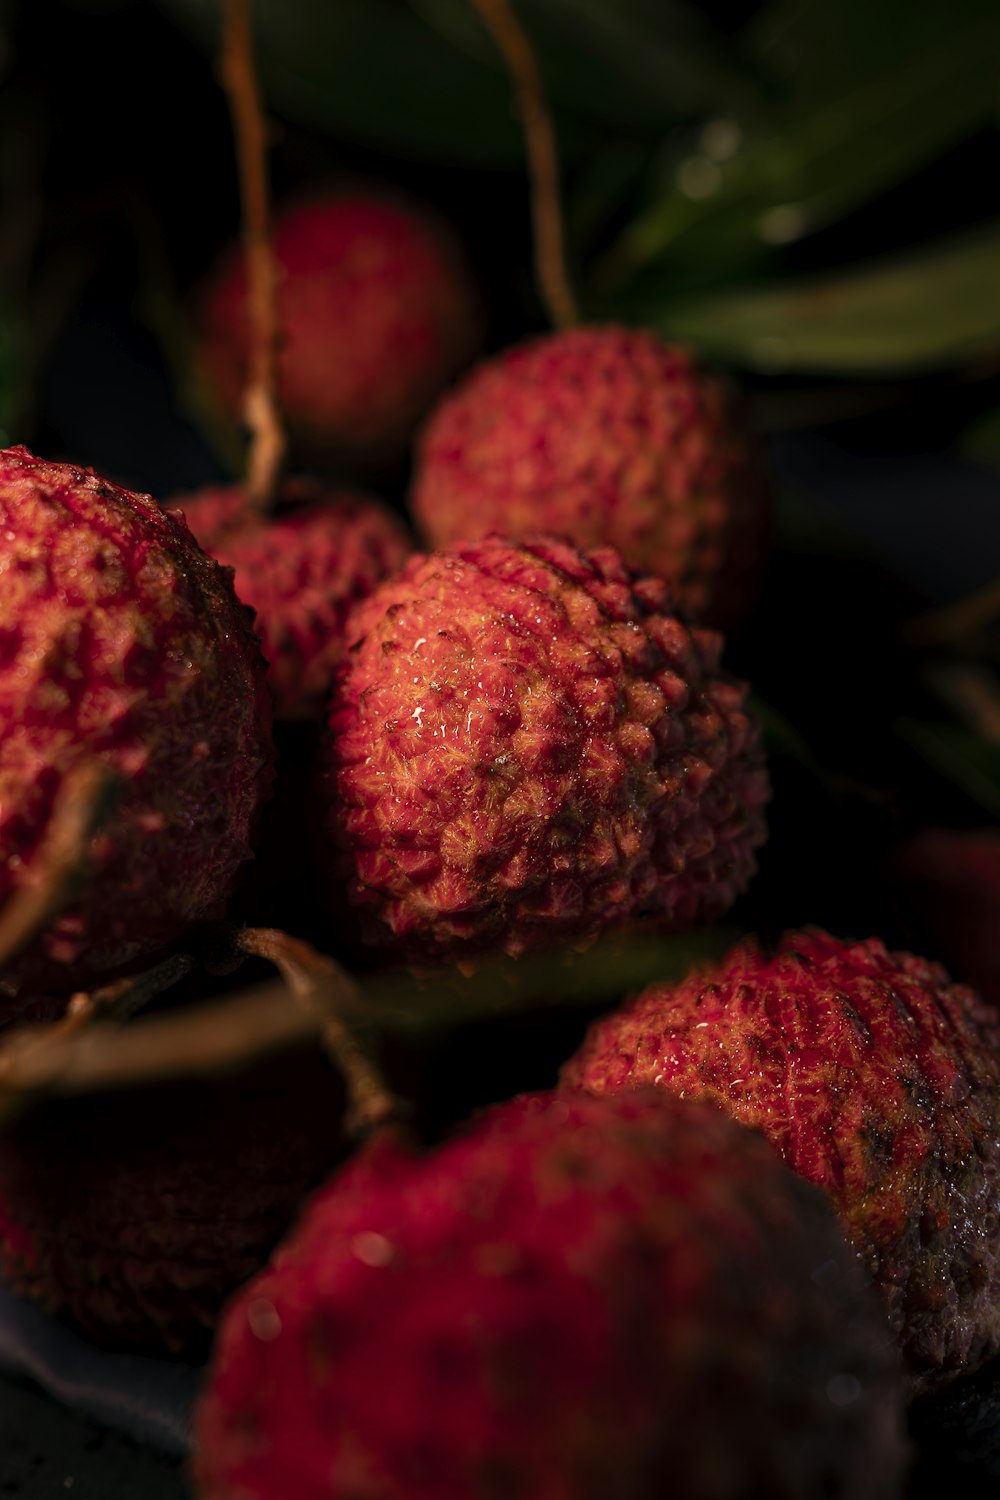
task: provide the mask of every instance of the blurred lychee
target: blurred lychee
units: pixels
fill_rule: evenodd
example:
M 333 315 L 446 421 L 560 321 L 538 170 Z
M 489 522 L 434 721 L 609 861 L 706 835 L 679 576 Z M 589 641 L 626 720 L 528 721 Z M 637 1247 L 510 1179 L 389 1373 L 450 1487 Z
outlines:
M 278 311 L 282 343 L 279 368 L 279 395 L 291 435 L 300 452 L 367 468 L 395 458 L 405 449 L 419 420 L 444 388 L 474 354 L 481 334 L 478 300 L 462 254 L 450 229 L 427 209 L 370 190 L 323 194 L 287 207 L 275 218 L 272 239 L 279 270 Z M 251 337 L 244 258 L 234 249 L 204 297 L 200 316 L 199 361 L 213 389 L 234 418 L 241 418 Z
M 193 1355 L 203 1354 L 224 1301 L 261 1267 L 296 1215 L 306 1194 L 330 1171 L 344 1149 L 340 1126 L 343 1090 L 330 1064 L 316 1051 L 270 1059 L 231 1077 L 155 1083 L 108 1094 L 46 1102 L 0 1134 L 0 1268 L 10 1285 L 51 1314 L 74 1324 L 102 1346 Z
M 492 1110 L 458 1139 L 423 1158 L 389 1138 L 378 1139 L 316 1196 L 297 1232 L 226 1313 L 196 1424 L 196 1477 L 203 1500 L 304 1500 L 320 1494 L 404 1500 L 585 1500 L 612 1495 L 635 1500 L 671 1493 L 693 1500 L 730 1500 L 736 1496 L 870 1500 L 896 1494 L 902 1470 L 897 1366 L 872 1293 L 822 1196 L 790 1174 L 764 1143 L 714 1111 L 649 1092 L 623 1100 L 529 1096 Z

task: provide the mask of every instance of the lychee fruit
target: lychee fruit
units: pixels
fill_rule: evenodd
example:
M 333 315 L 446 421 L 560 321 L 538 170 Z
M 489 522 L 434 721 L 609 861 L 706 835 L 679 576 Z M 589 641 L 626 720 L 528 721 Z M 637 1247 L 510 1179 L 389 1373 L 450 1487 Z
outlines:
M 282 343 L 279 365 L 279 394 L 290 433 L 299 451 L 365 467 L 399 457 L 431 403 L 474 354 L 480 338 L 480 306 L 464 258 L 449 228 L 426 209 L 371 191 L 320 195 L 287 207 L 275 217 L 272 240 L 279 271 L 278 312 Z M 200 318 L 199 359 L 207 379 L 232 417 L 241 418 L 251 337 L 244 256 L 234 248 L 205 296 Z
M 206 556 L 181 520 L 162 511 L 153 498 L 121 489 L 90 470 L 38 460 L 22 447 L 0 453 L 0 903 L 41 879 L 39 852 L 68 774 L 91 762 L 116 774 L 122 789 L 117 809 L 91 847 L 91 873 L 84 892 L 3 977 L 0 1021 L 11 1014 L 17 994 L 71 991 L 178 944 L 194 922 L 219 916 L 250 849 L 250 837 L 272 780 L 271 712 L 263 659 L 248 610 L 235 599 L 230 573 Z
M 350 647 L 339 669 L 329 717 L 328 768 L 323 791 L 337 874 L 370 942 L 406 958 L 458 960 L 488 948 L 514 954 L 555 941 L 583 946 L 606 930 L 648 919 L 662 929 L 686 929 L 722 914 L 751 879 L 769 789 L 756 725 L 746 711 L 746 688 L 720 671 L 721 636 L 682 623 L 662 580 L 633 576 L 610 547 L 586 552 L 546 537 L 515 543 L 494 536 L 414 558 L 356 610 L 349 624 Z
M 817 930 L 789 933 L 771 955 L 748 942 L 736 946 L 719 966 L 674 985 L 653 985 L 617 1014 L 597 1022 L 564 1073 L 564 1085 L 604 1095 L 655 1085 L 666 1091 L 711 1101 L 741 1122 L 762 1131 L 789 1165 L 829 1194 L 857 1251 L 880 1287 L 915 1389 L 933 1386 L 1000 1353 L 1000 1024 L 972 990 L 951 984 L 940 966 L 906 953 L 891 953 L 877 940 L 847 944 Z
M 411 502 L 416 521 L 433 546 L 494 531 L 516 538 L 540 531 L 562 535 L 582 548 L 611 543 L 631 567 L 666 578 L 683 607 L 705 621 L 728 628 L 742 618 L 753 598 L 767 551 L 770 487 L 763 459 L 737 394 L 724 379 L 703 370 L 690 350 L 666 344 L 650 332 L 613 326 L 580 327 L 543 337 L 507 351 L 477 369 L 439 405 L 420 437 Z
M 961 830 L 928 827 L 893 849 L 885 873 L 911 926 L 923 934 L 959 981 L 972 985 L 994 1007 L 1000 1010 L 1000 828 Z
M 321 1493 L 358 1500 L 490 1500 L 509 1495 L 524 1500 L 646 1500 L 669 1493 L 700 1500 L 739 1496 L 887 1496 L 902 1473 L 896 1362 L 872 1296 L 823 1197 L 794 1178 L 761 1141 L 715 1112 L 649 1093 L 614 1101 L 529 1095 L 492 1110 L 463 1135 L 424 1159 L 383 1137 L 315 1196 L 300 1226 L 272 1263 L 229 1307 L 220 1331 L 209 1385 L 196 1416 L 196 1477 L 204 1500 L 301 1500 Z
M 319 719 L 331 685 L 333 670 L 342 653 L 345 619 L 351 604 L 368 596 L 377 583 L 397 570 L 413 548 L 405 527 L 387 508 L 368 496 L 326 488 L 316 481 L 298 477 L 282 483 L 277 510 L 264 516 L 249 507 L 242 485 L 215 486 L 175 497 L 169 504 L 180 507 L 200 544 L 218 561 L 233 568 L 238 597 L 256 612 L 256 625 L 269 665 L 269 678 L 279 719 Z
M 340 1125 L 344 1091 L 334 1070 L 318 1051 L 269 1059 L 231 1077 L 159 1083 L 102 1095 L 47 1101 L 0 1134 L 0 1270 L 14 1289 L 103 1346 L 196 1356 L 204 1353 L 224 1301 L 262 1266 L 297 1214 L 305 1197 L 332 1169 L 344 1150 Z

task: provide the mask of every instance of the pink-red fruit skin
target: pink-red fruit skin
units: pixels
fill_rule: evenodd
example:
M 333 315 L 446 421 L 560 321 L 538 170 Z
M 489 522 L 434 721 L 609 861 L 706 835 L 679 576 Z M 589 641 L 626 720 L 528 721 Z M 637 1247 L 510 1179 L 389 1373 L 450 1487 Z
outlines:
M 342 882 L 371 942 L 408 957 L 455 959 L 499 947 L 513 955 L 550 942 L 585 944 L 609 929 L 648 919 L 662 929 L 685 929 L 723 914 L 753 875 L 768 788 L 757 726 L 746 713 L 746 687 L 720 671 L 721 636 L 683 623 L 662 580 L 632 576 L 612 548 L 584 552 L 546 537 L 516 543 L 494 536 L 414 558 L 356 610 L 331 704 L 325 812 Z
M 279 393 L 284 416 L 299 451 L 366 466 L 399 456 L 423 414 L 477 349 L 481 321 L 478 301 L 464 259 L 447 226 L 425 210 L 370 191 L 320 195 L 284 208 L 274 219 L 272 241 L 279 271 L 278 312 L 280 334 Z M 217 275 L 204 300 L 201 319 L 200 361 L 212 386 L 234 419 L 242 417 L 251 335 L 244 256 L 235 250 Z
M 413 548 L 405 528 L 388 509 L 370 497 L 328 488 L 310 479 L 298 478 L 283 482 L 275 512 L 264 516 L 252 510 L 240 485 L 218 486 L 175 497 L 170 504 L 180 508 L 200 544 L 218 561 L 233 568 L 235 586 L 240 599 L 254 610 L 256 628 L 269 664 L 269 678 L 278 718 L 284 719 L 319 719 L 331 686 L 333 672 L 343 650 L 346 617 L 352 604 L 368 596 L 376 584 L 397 570 Z
M 579 1500 L 654 1500 L 669 1494 L 692 1500 L 882 1499 L 897 1493 L 902 1467 L 897 1367 L 873 1297 L 823 1197 L 790 1175 L 764 1143 L 715 1112 L 650 1093 L 611 1100 L 531 1095 L 493 1110 L 454 1142 L 423 1159 L 388 1137 L 377 1140 L 315 1197 L 302 1223 L 267 1271 L 232 1302 L 219 1333 L 211 1378 L 196 1418 L 196 1477 L 201 1500 Z
M 220 915 L 243 863 L 251 856 L 250 837 L 272 780 L 271 710 L 262 656 L 249 611 L 235 599 L 230 573 L 206 556 L 181 520 L 164 512 L 152 498 L 119 488 L 91 471 L 37 459 L 22 447 L 0 453 L 0 904 L 40 878 L 39 850 L 68 775 L 89 763 L 105 767 L 120 779 L 120 802 L 92 847 L 92 869 L 82 894 L 4 976 L 0 1021 L 19 992 L 71 990 L 178 944 L 193 923 Z
M 788 934 L 772 955 L 749 943 L 737 946 L 719 966 L 676 984 L 653 985 L 616 1015 L 597 1022 L 563 1076 L 564 1085 L 604 1095 L 652 1086 L 715 1103 L 743 1124 L 760 1129 L 790 1166 L 829 1194 L 853 1243 L 884 1295 L 890 1324 L 900 1343 L 914 1389 L 931 1387 L 1000 1353 L 1000 1026 L 973 990 L 951 984 L 940 966 L 906 953 L 891 953 L 877 940 L 848 944 L 817 930 Z
M 303 1199 L 332 1168 L 343 1150 L 338 1126 L 343 1092 L 329 1063 L 318 1053 L 271 1059 L 233 1077 L 146 1084 L 142 1089 L 48 1103 L 7 1128 L 0 1138 L 0 1268 L 7 1283 L 52 1315 L 75 1325 L 98 1345 L 160 1354 L 203 1355 L 223 1303 L 261 1267 L 300 1209 Z
M 420 436 L 411 504 L 415 518 L 433 547 L 494 530 L 515 538 L 541 531 L 562 535 L 582 547 L 613 544 L 631 567 L 669 580 L 682 607 L 706 621 L 729 629 L 743 617 L 754 597 L 767 554 L 771 482 L 738 395 L 725 380 L 702 369 L 692 351 L 665 344 L 651 332 L 599 325 L 552 334 L 511 349 L 478 368 L 441 402 Z

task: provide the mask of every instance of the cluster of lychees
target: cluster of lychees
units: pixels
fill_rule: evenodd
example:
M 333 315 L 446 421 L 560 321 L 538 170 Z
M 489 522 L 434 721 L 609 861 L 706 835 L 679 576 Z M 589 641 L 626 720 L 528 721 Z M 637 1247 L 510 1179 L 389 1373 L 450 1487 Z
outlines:
M 978 998 L 927 961 L 811 931 L 789 935 L 773 954 L 742 943 L 716 969 L 652 988 L 594 1028 L 551 1091 L 498 1105 L 435 1151 L 384 1125 L 319 1192 L 266 1271 L 264 1260 L 340 1155 L 341 1084 L 319 1057 L 284 1058 L 224 1084 L 166 1085 L 28 1114 L 0 1139 L 0 1258 L 14 1285 L 107 1344 L 196 1352 L 231 1294 L 198 1424 L 197 1483 L 210 1499 L 601 1500 L 605 1497 L 888 1496 L 901 1485 L 903 1393 L 930 1389 L 1000 1353 L 1000 1022 Z M 318 760 L 293 826 L 282 829 L 327 911 L 331 947 L 351 924 L 382 960 L 474 968 L 484 954 L 587 945 L 608 932 L 684 932 L 722 916 L 751 880 L 763 836 L 768 780 L 745 686 L 724 672 L 716 624 L 741 618 L 760 572 L 768 523 L 765 472 L 735 395 L 689 356 L 645 332 L 585 327 L 543 338 L 482 365 L 432 411 L 418 439 L 411 513 L 432 550 L 414 552 L 402 521 L 376 500 L 317 480 L 286 480 L 271 514 L 250 513 L 237 486 L 179 498 L 164 507 L 82 470 L 9 449 L 0 467 L 0 899 L 33 886 L 65 785 L 88 764 L 113 775 L 118 800 L 92 843 L 87 887 L 4 973 L 0 1017 L 150 965 L 226 912 L 247 857 L 274 858 L 258 831 L 276 768 L 272 718 L 315 723 Z M 353 197 L 298 206 L 280 222 L 284 402 L 301 452 L 364 464 L 398 450 L 471 355 L 479 322 L 473 288 L 443 229 L 401 205 Z M 238 266 L 224 270 L 206 302 L 204 365 L 234 404 L 246 371 L 245 287 Z M 707 1443 L 706 1407 L 726 1438 Z

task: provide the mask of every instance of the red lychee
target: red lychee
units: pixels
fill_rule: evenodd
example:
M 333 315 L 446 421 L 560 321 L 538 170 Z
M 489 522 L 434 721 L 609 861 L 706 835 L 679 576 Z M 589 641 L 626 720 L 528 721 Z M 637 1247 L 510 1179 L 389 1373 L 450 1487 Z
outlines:
M 203 1353 L 224 1301 L 262 1266 L 295 1217 L 305 1196 L 328 1174 L 344 1150 L 339 1126 L 343 1089 L 328 1062 L 317 1052 L 271 1059 L 233 1077 L 155 1084 L 111 1094 L 49 1102 L 0 1134 L 0 1268 L 11 1285 L 50 1314 L 71 1322 L 103 1346 L 195 1355 Z
M 788 934 L 772 956 L 742 943 L 717 967 L 674 985 L 652 986 L 622 1011 L 595 1024 L 578 1055 L 564 1069 L 564 1084 L 601 1094 L 649 1086 L 712 1101 L 743 1123 L 761 1130 L 791 1167 L 829 1193 L 861 1258 L 881 1287 L 915 1387 L 930 1386 L 1000 1353 L 1000 1024 L 973 991 L 950 983 L 940 966 L 905 953 L 889 953 L 881 942 L 844 943 L 818 930 Z
M 578 328 L 536 339 L 481 366 L 441 403 L 421 436 L 412 495 L 413 514 L 433 546 L 494 531 L 516 538 L 542 531 L 564 536 L 582 548 L 611 543 L 630 566 L 670 581 L 682 606 L 713 624 L 732 626 L 751 602 L 766 554 L 770 481 L 737 394 L 724 380 L 703 370 L 690 351 L 662 343 L 653 333 L 604 326 Z
M 250 836 L 272 779 L 271 712 L 264 663 L 249 611 L 235 598 L 230 574 L 203 553 L 182 521 L 163 512 L 154 499 L 119 488 L 91 471 L 36 459 L 21 447 L 0 453 L 0 902 L 39 879 L 39 849 L 68 775 L 87 762 L 105 766 L 121 779 L 120 805 L 92 847 L 92 872 L 84 893 L 4 976 L 0 1021 L 13 1010 L 12 996 L 33 990 L 65 992 L 151 956 L 180 941 L 192 923 L 219 915 L 250 849 Z
M 301 451 L 365 465 L 396 457 L 407 445 L 415 426 L 451 378 L 469 361 L 479 342 L 480 315 L 477 298 L 464 259 L 449 229 L 427 210 L 376 193 L 348 192 L 325 195 L 288 207 L 275 218 L 272 239 L 281 277 L 278 296 L 282 344 L 279 372 L 280 399 L 291 434 Z M 241 416 L 250 343 L 245 262 L 241 252 L 233 250 L 206 297 L 201 317 L 200 359 L 207 376 L 233 417 Z
M 670 1493 L 692 1500 L 730 1500 L 733 1496 L 882 1497 L 895 1493 L 901 1474 L 897 1370 L 875 1301 L 823 1197 L 794 1178 L 762 1142 L 713 1111 L 647 1094 L 614 1101 L 532 1095 L 494 1109 L 461 1137 L 423 1160 L 387 1139 L 377 1141 L 315 1197 L 301 1225 L 270 1267 L 232 1303 L 220 1331 L 210 1383 L 196 1418 L 196 1475 L 202 1500 L 301 1500 L 321 1494 L 358 1500 L 495 1500 L 502 1495 L 527 1500 L 647 1500 Z
M 309 479 L 289 479 L 281 487 L 279 508 L 272 515 L 259 515 L 248 506 L 243 488 L 237 485 L 211 487 L 175 497 L 170 505 L 180 507 L 199 542 L 215 559 L 234 569 L 236 592 L 256 613 L 256 628 L 263 644 L 278 716 L 283 719 L 319 718 L 330 689 L 334 668 L 342 652 L 345 619 L 351 604 L 368 596 L 376 584 L 397 570 L 413 548 L 403 524 L 385 507 L 370 497 L 340 490 L 330 490 Z
M 369 940 L 410 957 L 458 959 L 495 946 L 513 955 L 555 941 L 584 945 L 605 930 L 647 918 L 666 929 L 684 929 L 722 914 L 752 877 L 768 788 L 757 727 L 745 711 L 746 688 L 719 670 L 721 638 L 677 619 L 665 583 L 632 575 L 610 547 L 585 553 L 546 537 L 517 544 L 495 537 L 416 557 L 356 610 L 331 705 L 325 809 L 348 899 L 357 909 Z
M 889 860 L 886 874 L 902 898 L 906 913 L 915 928 L 922 932 L 959 980 L 973 986 L 991 1005 L 1000 1010 L 1000 828 L 987 828 L 961 831 L 930 827 L 897 846 Z

